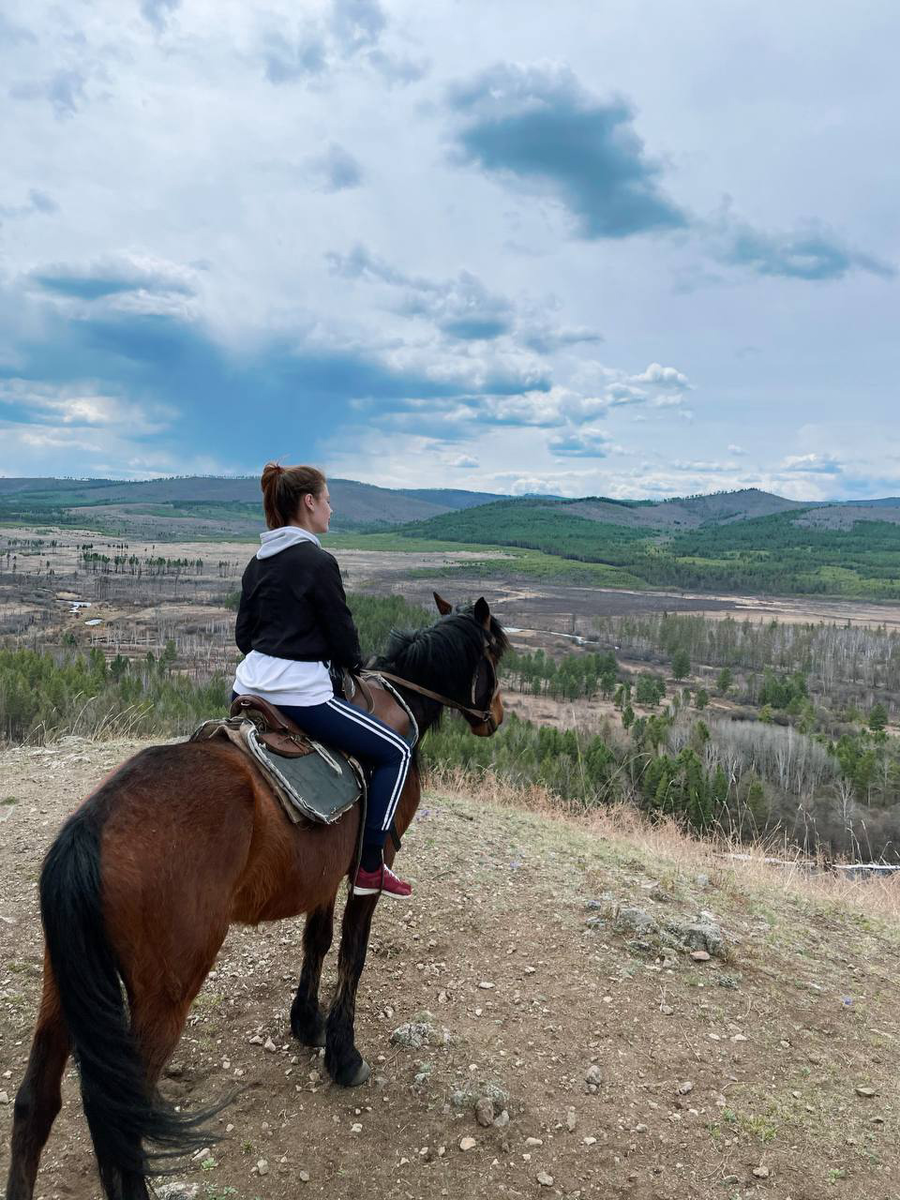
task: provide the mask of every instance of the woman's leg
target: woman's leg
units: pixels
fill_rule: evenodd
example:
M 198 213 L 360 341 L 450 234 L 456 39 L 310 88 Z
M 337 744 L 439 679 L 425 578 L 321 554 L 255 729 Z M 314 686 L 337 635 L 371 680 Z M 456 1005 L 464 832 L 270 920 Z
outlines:
M 402 737 L 382 721 L 342 700 L 332 699 L 320 705 L 302 707 L 281 705 L 280 710 L 313 738 L 346 751 L 371 768 L 364 842 L 367 861 L 362 864 L 368 870 L 374 869 L 373 856 L 380 862 L 380 855 L 405 783 L 412 757 L 412 750 Z

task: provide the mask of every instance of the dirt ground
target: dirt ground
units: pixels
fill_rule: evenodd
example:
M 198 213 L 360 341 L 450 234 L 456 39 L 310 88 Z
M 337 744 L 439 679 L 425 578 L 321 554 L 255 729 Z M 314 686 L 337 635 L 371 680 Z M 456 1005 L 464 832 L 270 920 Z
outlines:
M 666 1200 L 740 1198 L 898 1200 L 900 1193 L 897 967 L 900 933 L 882 920 L 744 879 L 739 864 L 720 869 L 649 853 L 627 837 L 600 836 L 588 826 L 461 796 L 429 792 L 404 843 L 401 862 L 417 891 L 407 906 L 381 901 L 359 997 L 357 1040 L 374 1068 L 372 1081 L 350 1092 L 325 1083 L 321 1059 L 291 1041 L 287 1016 L 300 962 L 301 920 L 232 931 L 197 1001 L 164 1082 L 165 1093 L 184 1107 L 200 1107 L 241 1084 L 247 1088 L 213 1125 L 223 1139 L 172 1177 L 182 1187 L 167 1194 L 209 1200 L 293 1200 L 298 1196 L 397 1198 L 558 1196 Z M 41 858 L 65 814 L 135 745 L 66 739 L 54 745 L 0 751 L 0 1179 L 5 1178 L 12 1099 L 22 1077 L 40 985 L 41 941 L 35 890 Z M 63 1108 L 43 1160 L 36 1195 L 46 1200 L 96 1200 L 98 1190 L 74 1073 L 66 1072 Z M 722 926 L 726 948 L 703 963 L 620 924 L 635 907 L 656 923 L 695 920 L 701 909 Z M 391 1033 L 428 1009 L 442 1044 L 417 1048 L 391 1042 Z M 491 1094 L 509 1123 L 481 1127 L 472 1101 Z

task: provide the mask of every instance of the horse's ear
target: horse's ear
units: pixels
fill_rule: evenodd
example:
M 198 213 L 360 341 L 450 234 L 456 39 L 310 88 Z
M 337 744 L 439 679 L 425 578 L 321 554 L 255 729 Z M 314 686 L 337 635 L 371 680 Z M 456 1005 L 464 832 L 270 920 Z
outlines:
M 442 617 L 448 615 L 453 612 L 453 606 L 445 600 L 434 590 L 433 595 L 438 610 Z
M 473 614 L 476 620 L 483 626 L 485 630 L 490 630 L 491 616 L 489 606 L 483 596 L 476 601 L 473 610 Z

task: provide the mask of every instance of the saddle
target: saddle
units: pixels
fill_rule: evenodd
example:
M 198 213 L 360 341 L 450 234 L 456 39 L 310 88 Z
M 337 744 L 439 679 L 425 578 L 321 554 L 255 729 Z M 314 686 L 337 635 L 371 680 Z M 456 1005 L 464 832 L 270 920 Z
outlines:
M 365 808 L 366 790 L 365 772 L 357 760 L 345 752 L 317 742 L 273 705 L 255 695 L 237 696 L 232 704 L 229 717 L 203 722 L 188 739 L 196 742 L 224 736 L 247 755 L 262 774 L 290 820 L 296 823 L 304 819 L 331 824 L 360 800 Z M 345 678 L 344 693 L 349 702 L 376 715 L 413 746 L 418 737 L 415 719 L 403 700 L 391 685 L 376 675 L 366 672 L 365 677 Z

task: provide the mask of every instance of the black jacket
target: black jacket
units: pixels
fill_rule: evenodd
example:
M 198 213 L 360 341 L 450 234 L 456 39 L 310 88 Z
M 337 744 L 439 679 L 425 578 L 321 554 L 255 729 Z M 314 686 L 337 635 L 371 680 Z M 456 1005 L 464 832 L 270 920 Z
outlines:
M 238 648 L 245 654 L 255 650 L 271 656 L 300 661 L 329 661 L 338 667 L 357 668 L 362 664 L 358 634 L 346 600 L 339 567 L 334 557 L 312 542 L 304 541 L 287 547 L 276 554 L 263 559 L 253 558 L 244 572 L 235 635 Z

